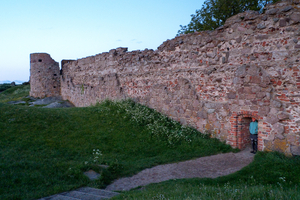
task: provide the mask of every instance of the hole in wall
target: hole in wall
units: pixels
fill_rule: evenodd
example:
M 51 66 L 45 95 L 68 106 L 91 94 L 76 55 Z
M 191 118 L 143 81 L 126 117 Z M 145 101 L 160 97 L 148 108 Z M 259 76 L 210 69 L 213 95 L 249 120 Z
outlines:
M 42 59 L 39 59 L 38 62 L 42 62 Z
M 53 88 L 56 88 L 56 86 L 53 86 Z
M 54 74 L 54 76 L 57 76 L 57 74 Z

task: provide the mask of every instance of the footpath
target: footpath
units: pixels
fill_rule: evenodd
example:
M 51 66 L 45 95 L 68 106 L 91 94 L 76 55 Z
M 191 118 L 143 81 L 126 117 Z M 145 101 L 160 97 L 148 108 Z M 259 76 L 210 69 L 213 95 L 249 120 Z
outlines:
M 119 194 L 113 191 L 126 191 L 140 186 L 144 186 L 152 183 L 156 183 L 172 179 L 193 178 L 214 178 L 231 174 L 242 169 L 253 161 L 254 155 L 250 153 L 250 149 L 249 147 L 238 153 L 227 153 L 214 155 L 181 162 L 156 166 L 152 168 L 146 169 L 131 177 L 127 177 L 116 180 L 111 184 L 107 186 L 105 190 L 103 190 L 86 187 L 71 191 L 39 199 L 40 200 L 95 200 L 108 199 Z

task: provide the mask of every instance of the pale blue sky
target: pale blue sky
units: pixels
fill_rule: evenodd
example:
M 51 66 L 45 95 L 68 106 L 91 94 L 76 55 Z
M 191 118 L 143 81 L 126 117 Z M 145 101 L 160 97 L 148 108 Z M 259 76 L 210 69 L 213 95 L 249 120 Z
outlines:
M 108 51 L 118 47 L 128 47 L 129 51 L 136 50 L 155 49 L 166 40 L 174 38 L 181 25 L 185 25 L 189 23 L 191 18 L 190 15 L 195 13 L 196 9 L 200 9 L 204 0 L 90 0 L 0 0 L 0 80 L 17 80 L 28 81 L 30 65 L 29 62 L 29 54 L 37 52 L 45 52 L 50 54 L 52 58 L 59 62 L 63 59 L 76 59 Z

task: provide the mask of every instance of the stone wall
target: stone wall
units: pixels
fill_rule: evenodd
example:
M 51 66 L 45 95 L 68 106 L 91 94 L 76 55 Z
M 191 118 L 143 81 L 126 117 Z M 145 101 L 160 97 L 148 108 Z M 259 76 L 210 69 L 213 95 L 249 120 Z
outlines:
M 51 96 L 56 96 L 60 95 L 60 74 L 59 63 L 58 63 L 51 58 L 49 54 L 43 53 L 34 53 L 30 55 L 30 83 L 31 87 L 30 96 L 41 98 Z
M 127 52 L 127 48 L 118 48 L 93 56 L 72 61 L 62 61 L 61 78 L 61 96 L 78 106 L 88 106 L 107 99 L 118 99 L 131 98 L 143 104 L 155 109 L 184 124 L 192 126 L 203 132 L 209 132 L 215 137 L 220 139 L 237 148 L 244 148 L 248 142 L 244 129 L 250 117 L 254 117 L 258 120 L 259 128 L 259 150 L 280 151 L 287 154 L 300 155 L 300 114 L 299 102 L 300 98 L 300 74 L 299 69 L 300 51 L 300 5 L 290 2 L 283 2 L 273 5 L 268 5 L 263 15 L 253 11 L 248 11 L 229 18 L 224 26 L 212 31 L 198 32 L 179 36 L 162 44 L 156 51 L 148 50 Z

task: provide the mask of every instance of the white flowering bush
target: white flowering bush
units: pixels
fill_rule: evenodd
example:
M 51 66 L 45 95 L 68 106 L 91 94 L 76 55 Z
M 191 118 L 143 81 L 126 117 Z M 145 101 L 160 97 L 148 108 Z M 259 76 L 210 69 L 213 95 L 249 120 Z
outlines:
M 141 126 L 145 126 L 151 131 L 151 135 L 162 141 L 166 141 L 169 146 L 172 146 L 180 142 L 184 141 L 189 143 L 192 142 L 195 137 L 209 138 L 209 135 L 202 134 L 193 128 L 181 125 L 180 123 L 169 118 L 165 116 L 154 110 L 130 100 L 121 100 L 123 101 L 108 102 L 110 101 L 103 102 L 106 104 L 110 104 L 117 107 L 118 113 L 124 113 L 124 118 L 128 118 L 132 122 Z
M 93 155 L 90 160 L 91 161 L 85 161 L 84 163 L 85 165 L 90 164 L 102 164 L 103 160 L 103 156 L 102 152 L 98 149 L 93 149 L 92 155 Z

